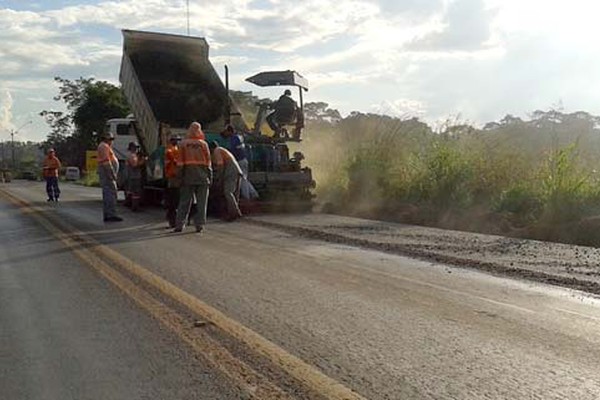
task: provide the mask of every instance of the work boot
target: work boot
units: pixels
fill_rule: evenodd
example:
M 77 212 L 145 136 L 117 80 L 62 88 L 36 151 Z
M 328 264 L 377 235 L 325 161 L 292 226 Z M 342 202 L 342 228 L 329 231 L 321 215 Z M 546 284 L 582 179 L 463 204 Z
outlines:
M 168 228 L 175 228 L 176 224 L 176 222 L 175 218 L 167 218 L 168 226 Z
M 203 226 L 196 226 L 196 233 L 202 233 L 203 231 Z
M 104 222 L 119 222 L 123 221 L 123 218 L 116 216 L 112 216 L 110 217 L 106 217 L 104 218 Z

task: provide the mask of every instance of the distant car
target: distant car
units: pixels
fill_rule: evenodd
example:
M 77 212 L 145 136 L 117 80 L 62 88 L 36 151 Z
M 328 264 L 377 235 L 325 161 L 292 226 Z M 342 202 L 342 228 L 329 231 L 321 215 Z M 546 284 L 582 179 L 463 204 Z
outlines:
M 76 181 L 80 179 L 80 171 L 78 167 L 67 167 L 65 171 L 65 180 L 70 181 Z
M 24 171 L 22 174 L 22 179 L 35 181 L 36 180 L 38 179 L 37 174 L 31 171 Z

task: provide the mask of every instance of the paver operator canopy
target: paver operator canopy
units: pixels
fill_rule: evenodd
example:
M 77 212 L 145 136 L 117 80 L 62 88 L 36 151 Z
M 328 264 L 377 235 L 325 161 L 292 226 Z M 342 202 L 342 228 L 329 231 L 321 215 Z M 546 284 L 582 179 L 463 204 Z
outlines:
M 308 91 L 308 81 L 301 75 L 295 71 L 289 70 L 284 71 L 268 71 L 259 73 L 245 80 L 262 87 L 283 86 L 294 86 L 298 87 L 298 93 L 300 104 L 299 110 L 295 110 L 292 121 L 285 121 L 285 125 L 293 125 L 293 130 L 291 139 L 300 141 L 302 129 L 304 128 L 303 91 Z M 258 103 L 259 109 L 256 119 L 254 129 L 254 134 L 259 134 L 262 123 L 269 109 L 273 109 L 277 103 Z M 287 136 L 287 131 L 284 127 L 283 132 L 275 132 L 275 136 Z

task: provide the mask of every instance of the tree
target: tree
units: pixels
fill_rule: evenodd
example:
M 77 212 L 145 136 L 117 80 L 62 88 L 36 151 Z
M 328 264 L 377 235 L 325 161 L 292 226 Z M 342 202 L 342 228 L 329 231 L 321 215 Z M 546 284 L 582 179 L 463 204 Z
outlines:
M 328 103 L 322 102 L 309 102 L 304 104 L 304 108 L 305 120 L 310 121 L 315 121 L 324 122 L 335 123 L 339 122 L 342 118 L 340 113 L 338 110 L 329 108 Z
M 97 140 L 93 132 L 102 132 L 107 119 L 113 118 L 124 117 L 128 114 L 129 108 L 119 87 L 105 81 L 97 81 L 93 78 L 80 78 L 74 81 L 55 76 L 54 80 L 60 84 L 59 93 L 53 100 L 64 102 L 66 106 L 66 112 L 49 110 L 45 110 L 39 113 L 44 118 L 51 129 L 44 144 L 45 148 L 54 147 L 62 157 L 65 164 L 75 165 L 83 167 L 85 163 L 85 151 L 95 147 Z

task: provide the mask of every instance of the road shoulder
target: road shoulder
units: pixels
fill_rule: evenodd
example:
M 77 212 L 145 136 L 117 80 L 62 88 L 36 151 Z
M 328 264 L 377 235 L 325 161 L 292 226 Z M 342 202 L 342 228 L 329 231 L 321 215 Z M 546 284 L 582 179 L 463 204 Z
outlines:
M 506 237 L 370 220 L 327 214 L 305 214 L 301 215 L 273 215 L 255 216 L 247 218 L 248 222 L 327 242 L 356 246 L 415 258 L 427 261 L 474 269 L 498 275 L 556 285 L 600 295 L 600 249 L 589 247 Z

